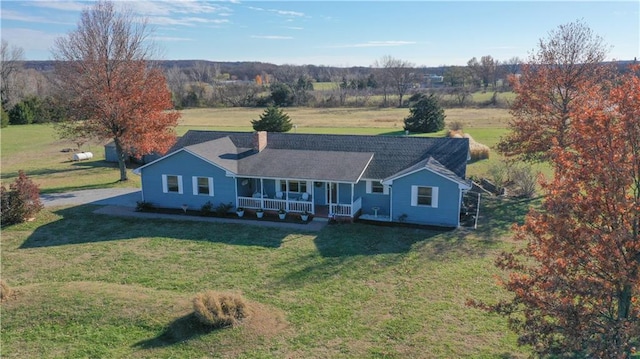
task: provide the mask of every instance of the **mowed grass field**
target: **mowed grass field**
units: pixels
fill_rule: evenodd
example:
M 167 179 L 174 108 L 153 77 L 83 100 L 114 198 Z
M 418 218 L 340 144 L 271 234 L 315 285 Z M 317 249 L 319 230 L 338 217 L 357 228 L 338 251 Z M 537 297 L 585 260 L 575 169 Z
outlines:
M 91 152 L 95 155 L 91 161 L 72 162 L 73 153 L 61 152 L 65 149 L 77 149 L 77 145 L 72 142 L 59 139 L 51 125 L 28 125 L 26 126 L 11 126 L 0 130 L 0 140 L 1 158 L 0 167 L 2 183 L 6 185 L 16 177 L 18 170 L 23 170 L 36 182 L 45 193 L 84 189 L 111 187 L 140 187 L 139 176 L 130 174 L 127 182 L 118 182 L 119 174 L 116 164 L 105 162 L 103 143 L 90 142 L 82 145 L 81 150 Z M 409 113 L 408 109 L 341 108 L 329 109 L 302 108 L 286 108 L 285 112 L 289 115 L 296 127 L 291 131 L 303 133 L 359 134 L 376 135 L 403 135 L 403 120 Z M 177 131 L 180 136 L 190 129 L 202 129 L 240 131 L 252 131 L 251 120 L 258 119 L 264 108 L 224 108 L 222 109 L 190 109 L 183 111 Z M 470 134 L 478 141 L 492 147 L 506 131 L 506 127 L 510 117 L 508 111 L 503 109 L 450 109 L 445 111 L 447 123 L 455 121 L 463 124 L 466 132 Z M 498 161 L 499 157 L 493 150 L 489 159 L 470 164 L 468 170 L 469 175 L 483 176 L 489 165 Z M 444 131 L 427 136 L 444 136 Z
M 331 225 L 316 233 L 237 224 L 222 224 L 124 218 L 93 214 L 94 205 L 44 209 L 35 221 L 1 229 L 0 273 L 15 293 L 0 305 L 2 358 L 377 358 L 483 358 L 528 357 L 528 348 L 519 348 L 504 319 L 466 306 L 467 298 L 494 301 L 509 295 L 496 286 L 496 278 L 503 275 L 493 265 L 498 253 L 521 245 L 510 240 L 509 231 L 537 201 L 510 201 L 484 198 L 478 230 L 443 231 L 366 225 Z M 51 126 L 37 125 L 2 128 L 2 180 L 7 184 L 21 168 L 47 192 L 115 186 L 140 186 L 135 174 L 128 183 L 119 183 L 116 165 L 105 164 L 101 144 L 86 145 L 81 149 L 96 153 L 94 159 L 77 163 L 70 161 L 71 154 L 60 151 L 76 144 L 57 140 Z M 333 109 L 287 109 L 299 132 L 383 134 L 401 134 L 401 121 L 409 110 Z M 251 316 L 241 327 L 211 331 L 203 329 L 191 318 L 191 301 L 196 293 L 207 290 L 241 292 L 250 304 Z M 250 120 L 262 113 L 262 109 L 201 109 L 184 111 L 178 131 L 181 135 L 190 128 L 250 131 Z M 447 111 L 447 120 L 464 121 L 466 130 L 478 140 L 492 146 L 504 132 L 508 114 L 502 110 Z M 469 172 L 476 170 L 490 161 L 482 161 L 469 165 Z
M 122 218 L 93 214 L 93 205 L 44 210 L 35 221 L 2 229 L 2 277 L 16 293 L 0 305 L 2 324 L 1 358 L 416 358 L 525 358 L 528 349 L 518 347 L 503 318 L 465 306 L 467 298 L 495 301 L 508 295 L 496 286 L 496 276 L 503 275 L 492 265 L 497 253 L 517 246 L 507 239 L 510 224 L 521 219 L 531 203 L 488 200 L 483 203 L 483 216 L 478 231 L 463 230 L 447 231 L 383 227 L 360 224 L 329 225 L 319 233 L 236 224 L 220 224 Z M 207 290 L 240 292 L 250 304 L 251 316 L 241 327 L 206 331 L 191 318 L 191 301 L 196 293 Z

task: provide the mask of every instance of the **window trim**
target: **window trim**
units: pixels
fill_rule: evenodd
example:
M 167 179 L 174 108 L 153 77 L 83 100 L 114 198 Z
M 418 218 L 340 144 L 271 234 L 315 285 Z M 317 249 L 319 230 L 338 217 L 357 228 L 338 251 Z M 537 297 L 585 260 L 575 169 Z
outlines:
M 163 193 L 172 193 L 183 194 L 183 185 L 182 176 L 180 175 L 171 175 L 163 174 L 162 177 L 162 181 Z M 177 192 L 173 191 L 169 191 L 168 177 L 175 177 L 177 178 L 178 190 Z
M 212 177 L 200 176 L 193 176 L 192 179 L 192 191 L 194 196 L 209 196 L 213 197 L 214 195 L 214 182 Z M 208 193 L 200 193 L 199 188 L 200 190 L 200 187 L 198 181 L 200 179 L 207 179 L 208 185 Z
M 413 185 L 411 188 L 411 206 L 418 207 L 434 208 L 438 208 L 438 200 L 439 188 L 432 186 L 417 185 Z M 418 200 L 419 188 L 431 188 L 431 205 L 418 204 Z
M 379 181 L 371 180 L 367 180 L 366 183 L 366 193 L 368 194 L 383 195 L 388 195 L 389 193 L 389 185 L 385 184 L 383 184 Z M 373 185 L 376 184 L 380 184 L 382 187 L 382 192 L 374 192 L 373 189 Z
M 276 192 L 291 193 L 297 193 L 301 194 L 307 192 L 305 193 L 309 193 L 309 187 L 310 181 L 298 180 L 291 180 L 279 179 L 276 185 Z M 290 182 L 298 183 L 298 190 L 296 191 L 291 190 Z M 303 183 L 305 188 L 306 189 L 302 190 Z M 283 187 L 284 184 L 284 189 Z

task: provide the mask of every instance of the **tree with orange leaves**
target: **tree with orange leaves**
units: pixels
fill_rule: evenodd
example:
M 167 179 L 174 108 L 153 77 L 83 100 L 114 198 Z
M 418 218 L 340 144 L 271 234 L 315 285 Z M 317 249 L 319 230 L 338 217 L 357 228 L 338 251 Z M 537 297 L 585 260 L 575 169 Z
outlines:
M 58 125 L 62 137 L 72 138 L 93 137 L 101 140 L 114 139 L 122 182 L 127 180 L 125 161 L 129 155 L 138 156 L 154 152 L 164 153 L 175 141 L 175 127 L 181 114 L 172 110 L 171 95 L 167 87 L 166 80 L 160 69 L 150 67 L 147 61 L 151 48 L 147 43 L 148 34 L 144 21 L 138 23 L 129 11 L 117 12 L 111 2 L 101 0 L 82 12 L 78 28 L 65 37 L 56 39 L 53 55 L 56 60 L 56 82 L 59 86 L 59 94 L 67 103 L 70 110 L 69 120 Z
M 519 343 L 529 345 L 540 355 L 569 355 L 573 357 L 628 358 L 640 342 L 640 214 L 640 66 L 635 66 L 622 76 L 604 96 L 599 89 L 591 87 L 574 98 L 570 115 L 573 130 L 567 133 L 568 146 L 554 146 L 550 157 L 554 166 L 562 168 L 562 174 L 543 184 L 546 196 L 541 210 L 531 210 L 522 226 L 515 226 L 515 238 L 527 241 L 526 247 L 514 253 L 505 253 L 496 261 L 499 267 L 511 272 L 501 285 L 513 294 L 513 298 L 496 304 L 471 303 L 508 317 L 510 327 L 520 334 Z
M 532 161 L 548 161 L 553 146 L 565 147 L 570 145 L 570 138 L 566 135 L 572 131 L 572 120 L 570 113 L 575 112 L 574 99 L 586 90 L 605 89 L 608 81 L 612 76 L 610 67 L 602 65 L 608 49 L 599 36 L 595 35 L 589 27 L 581 21 L 571 23 L 559 26 L 555 31 L 550 32 L 548 38 L 539 40 L 537 51 L 530 56 L 529 61 L 521 66 L 521 73 L 517 75 L 510 75 L 509 80 L 517 97 L 511 107 L 512 120 L 509 124 L 510 133 L 500 141 L 497 147 L 498 151 L 509 157 L 515 156 Z

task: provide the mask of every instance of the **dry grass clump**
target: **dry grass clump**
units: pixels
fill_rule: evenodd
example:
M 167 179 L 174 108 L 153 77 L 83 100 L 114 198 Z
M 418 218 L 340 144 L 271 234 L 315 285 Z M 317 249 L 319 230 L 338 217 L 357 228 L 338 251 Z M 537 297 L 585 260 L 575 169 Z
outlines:
M 227 293 L 218 293 L 211 290 L 206 292 L 197 294 L 193 300 L 193 305 L 194 313 L 200 322 L 208 326 L 218 328 L 239 325 L 248 315 L 248 307 L 243 297 L 237 294 Z
M 13 291 L 7 284 L 4 280 L 0 280 L 0 301 L 4 301 L 6 300 L 12 295 Z
M 470 154 L 472 162 L 473 161 L 484 159 L 489 159 L 489 147 L 476 141 L 468 134 L 463 133 L 461 130 L 449 130 L 447 135 L 451 138 L 469 138 Z

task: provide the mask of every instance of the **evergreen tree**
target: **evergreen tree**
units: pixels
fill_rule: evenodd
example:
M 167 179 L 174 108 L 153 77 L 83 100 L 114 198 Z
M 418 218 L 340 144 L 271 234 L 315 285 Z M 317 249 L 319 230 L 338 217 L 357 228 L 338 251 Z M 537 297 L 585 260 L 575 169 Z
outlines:
M 286 107 L 291 105 L 294 101 L 294 96 L 292 91 L 289 85 L 282 83 L 275 83 L 270 86 L 271 96 L 273 103 L 277 106 Z
M 269 106 L 260 116 L 259 120 L 251 120 L 254 130 L 258 131 L 277 132 L 286 132 L 290 130 L 293 126 L 289 117 L 289 116 L 276 106 Z
M 14 106 L 9 112 L 9 120 L 10 124 L 14 125 L 18 125 L 29 124 L 33 123 L 34 115 L 33 110 L 27 102 L 23 101 Z
M 414 103 L 410 110 L 410 114 L 404 121 L 404 129 L 412 132 L 429 133 L 436 132 L 444 129 L 444 122 L 445 118 L 444 111 L 433 93 L 426 97 L 424 94 L 417 94 L 411 97 L 410 101 Z

